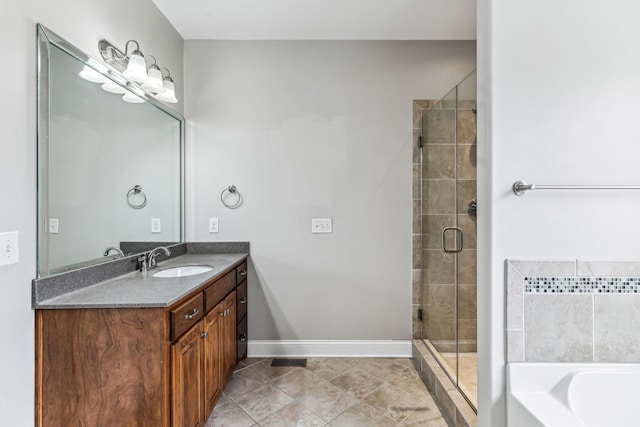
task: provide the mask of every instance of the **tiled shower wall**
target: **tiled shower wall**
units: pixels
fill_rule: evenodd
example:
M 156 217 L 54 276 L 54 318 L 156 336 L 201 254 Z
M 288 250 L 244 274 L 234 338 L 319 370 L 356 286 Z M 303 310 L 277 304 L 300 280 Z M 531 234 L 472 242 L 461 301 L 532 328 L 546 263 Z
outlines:
M 582 261 L 578 260 L 556 261 L 543 260 L 538 261 L 506 260 L 507 314 L 507 362 L 640 362 L 640 261 Z
M 458 147 L 456 159 L 456 129 L 455 102 L 414 101 L 414 108 L 413 225 L 414 338 L 424 337 L 429 339 L 440 352 L 452 352 L 456 350 L 456 291 L 458 292 L 458 329 L 460 352 L 476 351 L 476 220 L 466 212 L 468 203 L 476 198 L 476 160 L 475 116 L 472 111 L 475 102 L 463 102 L 458 105 Z M 457 276 L 459 286 L 456 290 L 456 276 L 455 255 L 442 252 L 439 244 L 442 227 L 455 225 L 457 216 L 458 225 L 463 231 L 463 250 L 459 255 Z M 425 136 L 422 157 L 417 143 L 419 135 Z M 422 114 L 431 109 L 427 117 L 427 131 L 423 132 Z M 423 322 L 418 321 L 416 314 L 421 306 L 424 310 Z M 458 179 L 456 182 L 456 160 L 458 165 Z

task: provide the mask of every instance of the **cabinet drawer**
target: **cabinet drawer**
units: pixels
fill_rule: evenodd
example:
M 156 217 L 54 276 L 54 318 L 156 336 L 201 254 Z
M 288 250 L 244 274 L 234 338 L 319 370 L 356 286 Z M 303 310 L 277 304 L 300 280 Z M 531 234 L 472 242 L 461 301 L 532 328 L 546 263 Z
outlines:
M 235 272 L 231 271 L 213 284 L 204 290 L 205 299 L 205 311 L 207 312 L 214 308 L 219 302 L 223 300 L 225 296 L 235 288 L 236 284 Z
M 239 320 L 246 316 L 248 303 L 247 296 L 247 282 L 245 281 L 240 285 L 238 286 L 237 291 L 237 319 Z
M 236 268 L 236 283 L 238 284 L 245 280 L 247 277 L 248 270 L 247 269 L 247 263 L 246 261 Z
M 245 315 L 239 322 L 236 330 L 237 344 L 237 348 L 236 352 L 238 361 L 243 360 L 247 357 L 247 346 L 248 342 L 247 327 L 247 318 Z
M 203 317 L 204 311 L 204 301 L 202 291 L 184 303 L 170 311 L 170 322 L 171 340 L 173 341 L 181 335 L 199 320 Z

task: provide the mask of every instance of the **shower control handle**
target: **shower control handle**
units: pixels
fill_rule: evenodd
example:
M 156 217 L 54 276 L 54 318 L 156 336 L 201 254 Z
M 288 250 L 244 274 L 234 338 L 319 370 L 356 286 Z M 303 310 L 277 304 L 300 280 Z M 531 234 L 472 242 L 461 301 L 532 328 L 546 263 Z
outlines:
M 458 227 L 446 227 L 442 229 L 441 238 L 441 248 L 443 252 L 448 253 L 458 253 L 462 251 L 463 245 L 463 241 L 462 230 Z M 446 235 L 448 231 L 454 231 L 456 234 L 456 243 L 455 247 L 450 249 L 446 247 Z

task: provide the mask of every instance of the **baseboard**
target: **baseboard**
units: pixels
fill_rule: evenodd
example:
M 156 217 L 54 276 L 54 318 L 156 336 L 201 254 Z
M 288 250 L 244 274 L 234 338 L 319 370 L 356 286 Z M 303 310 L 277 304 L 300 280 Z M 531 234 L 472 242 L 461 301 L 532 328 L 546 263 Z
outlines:
M 412 345 L 411 340 L 340 340 L 336 341 L 322 340 L 249 340 L 248 345 L 248 357 L 381 357 L 412 358 Z

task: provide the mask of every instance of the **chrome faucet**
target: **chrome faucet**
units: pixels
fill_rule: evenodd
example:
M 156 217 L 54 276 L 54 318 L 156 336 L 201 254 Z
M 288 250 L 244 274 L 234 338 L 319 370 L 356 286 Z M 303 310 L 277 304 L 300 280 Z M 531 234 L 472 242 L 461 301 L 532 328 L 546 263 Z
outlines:
M 171 254 L 170 250 L 168 248 L 160 246 L 160 247 L 155 248 L 149 252 L 146 258 L 147 258 L 148 264 L 148 268 L 153 268 L 157 266 L 156 258 L 160 253 L 160 251 L 164 251 L 164 252 L 166 256 L 170 256 Z
M 112 246 L 106 249 L 103 255 L 104 257 L 108 256 L 111 251 L 115 251 L 120 257 L 124 258 L 125 256 L 123 252 L 123 251 L 116 247 Z

